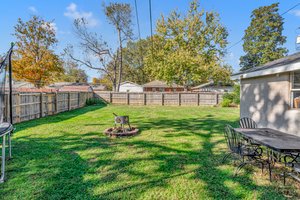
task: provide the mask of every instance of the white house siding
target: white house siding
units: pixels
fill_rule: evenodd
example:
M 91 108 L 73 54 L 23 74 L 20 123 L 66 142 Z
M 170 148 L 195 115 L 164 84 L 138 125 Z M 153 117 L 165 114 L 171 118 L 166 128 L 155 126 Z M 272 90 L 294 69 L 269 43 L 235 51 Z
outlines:
M 267 127 L 283 131 L 292 134 L 300 135 L 300 110 L 290 108 L 290 73 L 281 73 L 283 74 L 275 75 L 263 76 L 254 78 L 244 79 L 241 80 L 241 96 L 240 113 L 240 117 L 251 117 L 257 122 L 259 127 Z
M 120 85 L 120 90 L 118 91 L 123 92 L 143 92 L 143 87 L 132 83 L 124 83 Z

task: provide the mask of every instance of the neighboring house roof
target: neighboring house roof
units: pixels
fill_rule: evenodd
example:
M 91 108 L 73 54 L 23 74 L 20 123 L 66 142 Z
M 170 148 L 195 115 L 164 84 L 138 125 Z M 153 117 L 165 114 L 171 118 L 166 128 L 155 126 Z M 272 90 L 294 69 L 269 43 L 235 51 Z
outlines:
M 15 89 L 14 90 L 14 91 L 21 92 L 41 92 L 45 93 L 50 92 L 55 92 L 58 90 L 54 89 L 40 88 L 41 89 L 35 88 L 17 88 Z
M 57 83 L 53 83 L 46 87 L 53 88 L 60 88 L 66 86 L 76 85 L 76 86 L 80 85 L 80 86 L 84 85 L 85 86 L 89 86 L 89 85 L 88 83 L 84 83 L 70 82 L 55 82 Z
M 125 84 L 129 84 L 127 83 L 134 85 L 138 87 L 142 87 L 142 86 L 136 83 L 129 81 L 125 81 L 121 83 L 120 82 L 120 86 Z
M 55 89 L 56 91 L 67 92 L 88 92 L 93 91 L 92 87 L 88 84 L 87 83 L 83 83 L 65 82 L 57 82 L 45 87 L 48 89 Z
M 165 82 L 164 81 L 154 80 L 156 81 L 152 81 L 143 85 L 143 87 L 151 87 L 164 88 L 168 88 L 170 87 L 175 88 L 183 88 L 183 86 L 178 85 L 174 83 L 170 85 L 169 85 Z
M 71 85 L 75 83 L 73 82 L 55 82 L 57 83 L 53 83 L 48 86 L 51 87 L 56 87 L 60 86 Z
M 191 88 L 193 90 L 203 88 L 207 86 L 209 86 L 214 85 L 214 81 L 210 81 L 210 82 L 199 85 Z
M 50 85 L 43 88 L 37 88 L 31 83 L 19 81 L 14 81 L 12 87 L 13 85 L 13 90 L 19 92 L 55 92 L 59 91 L 68 92 L 92 92 L 93 90 L 91 86 L 85 83 L 74 83 L 64 82 L 54 83 Z M 6 84 L 6 88 L 8 89 L 8 84 Z
M 13 79 L 12 84 L 12 86 L 14 89 L 19 88 L 35 88 L 34 85 L 34 84 L 28 82 L 20 81 L 14 81 Z M 7 77 L 6 80 L 5 87 L 8 87 L 9 83 L 9 81 Z
M 222 82 L 219 82 L 219 84 L 215 84 L 214 81 L 210 81 L 210 82 L 193 87 L 190 89 L 194 92 L 222 92 L 231 91 L 233 88 L 234 87 L 230 84 L 222 84 Z
M 106 86 L 102 85 L 93 85 L 92 87 L 94 91 L 105 91 L 107 89 Z
M 231 78 L 233 80 L 241 78 L 249 78 L 253 77 L 262 76 L 280 73 L 293 71 L 298 70 L 300 70 L 300 52 L 293 54 L 267 63 L 261 66 L 254 67 L 247 70 L 241 71 L 232 75 Z
M 14 81 L 13 82 L 12 87 L 15 88 L 35 88 L 34 85 L 34 84 L 28 82 Z
M 76 92 L 74 91 L 79 92 L 92 92 L 93 90 L 91 86 L 89 85 L 67 85 L 65 86 L 64 86 L 59 89 L 58 90 L 58 91 L 63 92 Z

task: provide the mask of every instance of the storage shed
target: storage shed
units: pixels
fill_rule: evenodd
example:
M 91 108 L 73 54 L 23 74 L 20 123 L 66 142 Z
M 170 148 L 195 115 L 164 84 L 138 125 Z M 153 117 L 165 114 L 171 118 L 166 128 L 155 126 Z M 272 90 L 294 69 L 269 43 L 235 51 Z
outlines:
M 264 65 L 255 67 L 232 75 L 231 79 L 236 80 L 240 80 L 241 87 L 240 117 L 251 117 L 257 122 L 260 127 L 267 127 L 283 131 L 292 134 L 300 135 L 300 52 L 268 63 Z
M 122 82 L 120 85 L 119 93 L 120 92 L 143 92 L 143 87 L 141 85 L 128 81 L 124 81 L 126 82 Z
M 167 84 L 166 82 L 157 80 L 156 80 L 149 82 L 143 85 L 144 89 L 144 92 L 180 92 L 184 91 L 184 87 L 176 84 L 175 83 L 171 84 Z

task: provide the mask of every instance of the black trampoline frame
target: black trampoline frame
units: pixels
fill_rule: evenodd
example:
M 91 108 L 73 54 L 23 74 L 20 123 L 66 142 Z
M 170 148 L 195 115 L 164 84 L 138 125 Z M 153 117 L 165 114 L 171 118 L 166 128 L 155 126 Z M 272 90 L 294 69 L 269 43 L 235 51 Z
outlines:
M 0 183 L 3 183 L 5 180 L 5 174 L 6 154 L 6 140 L 9 140 L 8 141 L 8 146 L 9 152 L 8 159 L 12 158 L 11 138 L 11 136 L 14 130 L 13 124 L 13 120 L 12 101 L 12 70 L 11 57 L 13 50 L 13 48 L 14 44 L 12 43 L 10 48 L 4 59 L 1 63 L 0 67 L 2 67 L 2 65 L 6 65 L 5 61 L 6 63 L 8 60 L 8 65 L 9 85 L 9 103 L 8 101 L 9 109 L 9 114 L 10 114 L 9 118 L 9 122 L 5 123 L 8 127 L 0 131 L 0 139 L 2 136 L 2 145 L 1 164 L 1 170 Z M 5 82 L 4 84 L 4 93 L 2 94 L 0 92 L 0 96 L 1 95 L 5 95 Z M 2 115 L 4 115 L 4 113 L 0 113 Z M 6 138 L 7 135 L 7 139 Z

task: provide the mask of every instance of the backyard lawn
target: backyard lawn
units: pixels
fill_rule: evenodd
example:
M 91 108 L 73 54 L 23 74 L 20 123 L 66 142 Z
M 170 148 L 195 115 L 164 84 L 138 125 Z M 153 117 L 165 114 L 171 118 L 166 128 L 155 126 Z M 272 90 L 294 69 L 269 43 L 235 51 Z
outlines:
M 13 159 L 8 162 L 7 169 L 8 181 L 0 185 L 0 197 L 4 199 L 284 199 L 285 188 L 280 181 L 269 183 L 267 173 L 262 175 L 259 169 L 254 167 L 249 167 L 241 171 L 238 177 L 232 176 L 236 165 L 230 158 L 224 165 L 220 162 L 225 151 L 227 151 L 223 136 L 224 125 L 228 123 L 235 126 L 239 116 L 239 110 L 234 108 L 196 107 L 164 107 L 110 106 L 91 106 L 49 117 L 18 124 L 13 139 Z M 102 133 L 104 129 L 113 126 L 113 113 L 130 115 L 131 124 L 140 127 L 141 133 L 135 137 L 125 138 L 109 138 Z

